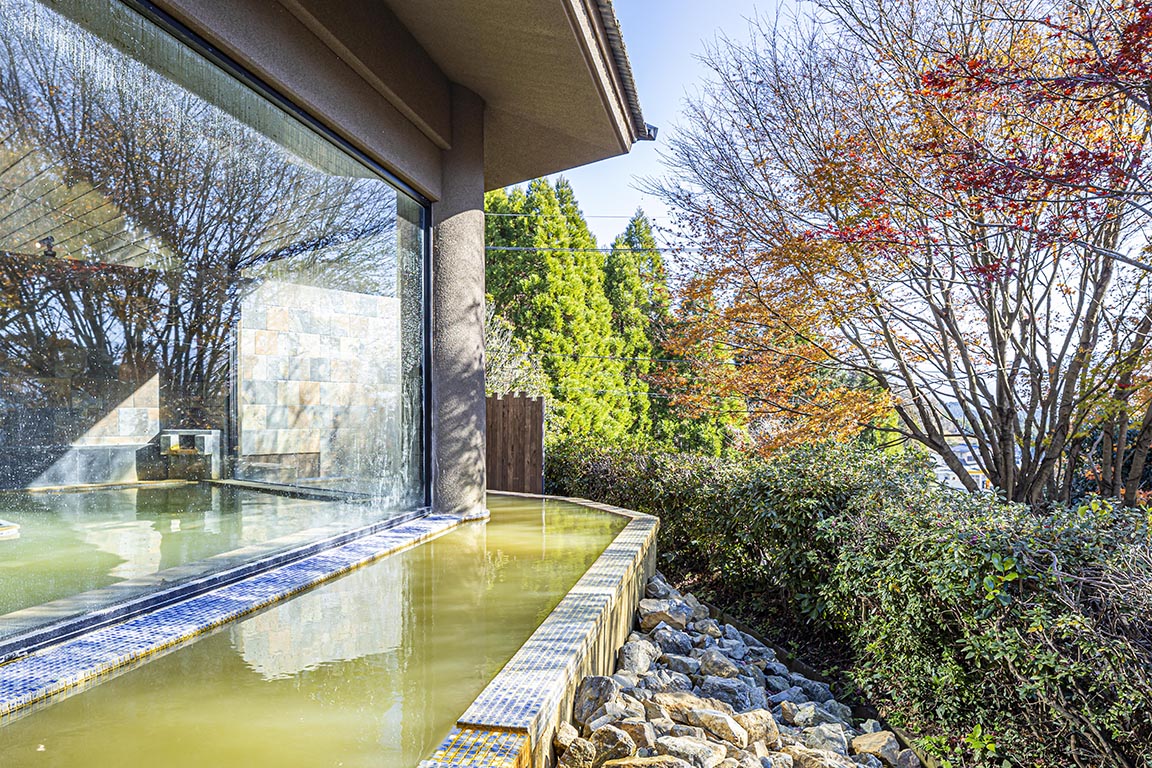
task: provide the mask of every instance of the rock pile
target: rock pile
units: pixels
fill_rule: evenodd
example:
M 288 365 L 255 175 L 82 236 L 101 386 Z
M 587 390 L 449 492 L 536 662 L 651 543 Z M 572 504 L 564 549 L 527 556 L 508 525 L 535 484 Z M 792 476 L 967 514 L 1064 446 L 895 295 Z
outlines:
M 872 719 L 856 725 L 849 707 L 835 700 L 828 686 L 792 672 L 777 659 L 774 652 L 750 636 L 710 618 L 708 609 L 691 595 L 682 595 L 658 574 L 649 581 L 639 608 L 640 630 L 632 633 L 620 651 L 614 676 L 589 676 L 580 683 L 575 698 L 572 724 L 562 723 L 554 740 L 561 768 L 920 768 L 919 759 Z

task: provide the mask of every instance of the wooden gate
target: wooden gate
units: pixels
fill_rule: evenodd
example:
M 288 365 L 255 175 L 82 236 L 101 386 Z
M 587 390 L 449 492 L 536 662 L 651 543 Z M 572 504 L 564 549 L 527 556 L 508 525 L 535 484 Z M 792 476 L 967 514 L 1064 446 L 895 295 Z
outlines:
M 486 397 L 487 436 L 486 441 L 487 485 L 489 489 L 539 494 L 543 492 L 544 426 L 544 397 L 528 397 L 521 394 Z

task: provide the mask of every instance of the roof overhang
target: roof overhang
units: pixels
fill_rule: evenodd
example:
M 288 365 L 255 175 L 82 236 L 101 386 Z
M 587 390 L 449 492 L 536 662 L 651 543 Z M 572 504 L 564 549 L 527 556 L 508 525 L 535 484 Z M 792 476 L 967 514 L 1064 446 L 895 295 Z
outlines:
M 489 190 L 629 152 L 634 141 L 649 138 L 611 0 L 485 0 L 386 0 L 389 7 L 447 78 L 468 88 L 485 100 L 485 178 Z

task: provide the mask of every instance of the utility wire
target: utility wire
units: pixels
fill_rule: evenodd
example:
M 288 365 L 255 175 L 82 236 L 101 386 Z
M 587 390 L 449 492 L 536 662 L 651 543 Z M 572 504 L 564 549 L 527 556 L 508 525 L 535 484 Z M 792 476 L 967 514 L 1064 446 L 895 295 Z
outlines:
M 650 252 L 707 252 L 708 249 L 671 246 L 648 248 L 634 248 L 630 247 L 614 248 L 564 248 L 543 246 L 539 247 L 533 246 L 529 247 L 507 246 L 485 246 L 485 251 L 506 251 L 517 252 L 542 251 L 576 253 L 595 252 L 611 253 L 616 251 L 637 253 Z
M 652 397 L 671 400 L 678 396 L 649 391 L 631 390 L 609 390 L 575 387 L 567 387 L 565 391 L 576 391 L 588 393 Z M 741 396 L 703 395 L 694 395 L 697 397 L 705 397 L 720 401 L 724 401 L 736 399 L 741 399 Z
M 523 355 L 530 357 L 546 357 L 580 359 L 594 359 L 638 362 L 642 361 L 653 362 L 686 363 L 699 363 L 729 365 L 740 365 L 735 361 L 712 360 L 685 358 L 669 358 L 635 357 L 587 355 L 552 352 L 527 352 Z
M 562 213 L 555 214 L 533 213 L 497 212 L 484 211 L 486 216 L 503 217 L 544 218 L 553 218 L 566 219 L 569 217 Z M 587 219 L 620 219 L 631 220 L 634 216 L 620 215 L 584 215 L 580 218 Z M 651 220 L 665 220 L 672 217 L 656 216 L 649 216 L 645 213 L 645 218 Z

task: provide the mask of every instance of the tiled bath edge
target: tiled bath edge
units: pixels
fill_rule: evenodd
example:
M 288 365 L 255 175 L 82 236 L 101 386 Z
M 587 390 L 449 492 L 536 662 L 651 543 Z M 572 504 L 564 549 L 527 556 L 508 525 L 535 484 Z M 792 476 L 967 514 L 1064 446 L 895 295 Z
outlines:
M 428 515 L 292 562 L 119 623 L 99 629 L 17 659 L 0 666 L 0 721 L 20 714 L 32 705 L 82 690 L 89 685 L 141 663 L 149 657 L 178 647 L 235 619 L 261 609 L 362 566 L 443 534 L 462 523 L 458 516 Z
M 553 763 L 551 739 L 560 722 L 570 717 L 575 688 L 585 675 L 611 673 L 617 651 L 631 630 L 635 608 L 643 594 L 645 582 L 655 569 L 657 518 L 626 509 L 575 498 L 489 491 L 489 494 L 570 502 L 630 519 L 627 525 L 457 722 L 457 727 L 419 768 L 545 768 Z
M 211 571 L 183 580 L 173 575 L 188 571 L 200 565 L 235 556 L 235 552 L 229 552 L 87 593 L 56 601 L 48 606 L 83 600 L 99 593 L 114 594 L 122 588 L 141 584 L 158 586 L 174 580 L 173 585 L 110 601 L 106 606 L 80 612 L 0 639 L 0 667 L 12 660 L 106 626 L 120 622 L 173 603 L 179 602 L 220 587 L 348 543 L 357 539 L 391 529 L 428 515 L 427 508 L 417 511 L 395 516 L 351 529 L 330 533 L 318 539 L 306 538 L 307 531 L 283 537 L 283 541 L 298 540 L 302 542 L 283 549 L 274 549 L 265 554 L 221 570 Z M 21 614 L 17 612 L 0 618 L 3 622 Z

